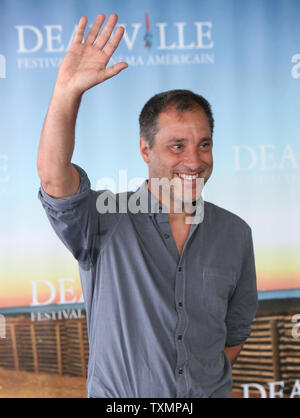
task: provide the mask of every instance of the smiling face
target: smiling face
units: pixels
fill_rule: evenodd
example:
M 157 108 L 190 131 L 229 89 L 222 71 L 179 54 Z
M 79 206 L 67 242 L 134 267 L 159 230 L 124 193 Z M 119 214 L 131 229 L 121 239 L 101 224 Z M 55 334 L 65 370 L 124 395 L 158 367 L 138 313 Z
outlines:
M 150 149 L 146 140 L 141 137 L 140 144 L 140 148 L 143 159 L 148 164 L 149 172 L 149 182 L 151 185 L 151 179 L 156 178 L 178 179 L 175 182 L 174 192 L 171 198 L 184 200 L 185 192 L 187 189 L 189 199 L 196 200 L 199 196 L 199 183 L 206 182 L 209 178 L 212 172 L 213 166 L 211 130 L 209 124 L 208 119 L 203 110 L 198 107 L 193 110 L 178 113 L 174 107 L 170 107 L 160 114 L 158 120 L 158 131 L 156 135 L 153 147 Z

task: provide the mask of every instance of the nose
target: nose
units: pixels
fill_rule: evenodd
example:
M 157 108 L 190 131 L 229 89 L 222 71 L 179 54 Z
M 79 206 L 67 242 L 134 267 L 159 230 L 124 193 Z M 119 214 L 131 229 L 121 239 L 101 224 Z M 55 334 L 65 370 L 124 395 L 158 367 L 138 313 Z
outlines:
M 187 167 L 192 171 L 197 171 L 201 166 L 201 156 L 199 151 L 196 147 L 192 147 L 188 149 L 187 148 L 184 157 L 184 162 L 186 166 Z

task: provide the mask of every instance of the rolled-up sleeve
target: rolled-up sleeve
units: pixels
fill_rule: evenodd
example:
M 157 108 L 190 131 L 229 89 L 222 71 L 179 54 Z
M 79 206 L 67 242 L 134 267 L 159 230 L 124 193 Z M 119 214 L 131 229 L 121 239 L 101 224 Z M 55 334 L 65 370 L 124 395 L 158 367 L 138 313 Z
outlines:
M 251 332 L 251 324 L 255 316 L 257 310 L 258 304 L 257 284 L 253 244 L 251 229 L 248 226 L 245 235 L 244 257 L 240 277 L 238 278 L 236 288 L 229 302 L 227 314 L 226 318 L 227 332 L 226 347 L 228 347 L 242 344 L 247 339 Z
M 62 198 L 53 198 L 46 193 L 41 186 L 38 193 L 38 196 L 45 210 L 49 220 L 54 230 L 64 244 L 83 267 L 88 268 L 93 262 L 93 238 L 97 231 L 97 219 L 95 197 L 90 187 L 90 182 L 87 175 L 84 170 L 77 165 L 73 164 L 79 173 L 80 177 L 80 185 L 77 193 L 71 196 Z

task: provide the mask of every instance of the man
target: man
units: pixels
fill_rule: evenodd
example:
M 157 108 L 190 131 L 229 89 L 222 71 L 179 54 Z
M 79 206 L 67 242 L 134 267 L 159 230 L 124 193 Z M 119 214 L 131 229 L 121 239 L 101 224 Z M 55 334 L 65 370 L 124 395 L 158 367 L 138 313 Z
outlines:
M 118 27 L 111 38 L 117 19 L 117 15 L 111 15 L 102 31 L 98 34 L 105 19 L 104 15 L 99 15 L 82 43 L 87 18 L 81 18 L 73 42 L 60 67 L 53 95 L 42 131 L 38 157 L 38 170 L 42 185 L 39 196 L 55 231 L 78 261 L 86 309 L 90 350 L 87 385 L 88 397 L 230 397 L 232 383 L 231 367 L 250 332 L 250 326 L 257 307 L 256 280 L 251 231 L 248 225 L 237 216 L 202 200 L 201 188 L 211 175 L 213 166 L 212 149 L 213 118 L 208 101 L 190 91 L 176 90 L 159 94 L 148 101 L 140 115 L 141 140 L 140 147 L 141 154 L 149 169 L 149 179 L 137 191 L 126 196 L 124 209 L 124 196 L 92 191 L 86 173 L 71 162 L 74 145 L 75 124 L 81 97 L 86 90 L 114 76 L 127 67 L 127 63 L 119 63 L 107 69 L 108 61 L 120 42 L 125 29 Z M 112 202 L 113 210 L 106 210 Z

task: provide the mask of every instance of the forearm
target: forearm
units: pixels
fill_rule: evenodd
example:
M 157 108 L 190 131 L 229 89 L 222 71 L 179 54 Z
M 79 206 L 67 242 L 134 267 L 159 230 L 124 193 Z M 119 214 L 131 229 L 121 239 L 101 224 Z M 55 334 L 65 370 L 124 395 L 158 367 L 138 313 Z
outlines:
M 243 347 L 243 344 L 239 344 L 241 345 L 238 345 L 230 347 L 226 347 L 225 346 L 224 351 L 228 358 L 232 366 L 234 366 L 233 365 L 238 357 Z
M 75 193 L 78 181 L 75 171 L 71 164 L 71 160 L 74 148 L 75 128 L 76 120 L 81 99 L 81 95 L 56 85 L 43 126 L 38 153 L 38 172 L 43 186 L 45 190 L 56 197 L 63 197 L 58 194 L 64 195 Z

